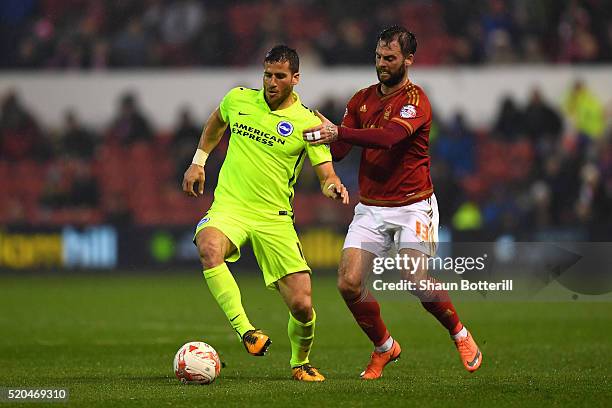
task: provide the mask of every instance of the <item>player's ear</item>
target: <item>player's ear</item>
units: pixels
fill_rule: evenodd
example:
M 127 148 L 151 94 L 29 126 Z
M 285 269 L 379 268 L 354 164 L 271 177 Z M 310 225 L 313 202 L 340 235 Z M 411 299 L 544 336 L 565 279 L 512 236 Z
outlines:
M 412 65 L 414 61 L 414 54 L 410 54 L 405 58 L 404 63 L 406 67 L 406 68 Z
M 301 73 L 297 72 L 292 75 L 292 85 L 294 86 L 298 84 L 300 79 L 300 74 Z

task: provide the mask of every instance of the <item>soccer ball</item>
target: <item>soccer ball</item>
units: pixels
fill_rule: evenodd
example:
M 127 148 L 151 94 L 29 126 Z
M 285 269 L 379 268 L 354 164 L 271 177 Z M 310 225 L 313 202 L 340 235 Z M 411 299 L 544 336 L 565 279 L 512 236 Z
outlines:
M 183 345 L 178 351 L 174 359 L 174 371 L 176 376 L 182 383 L 189 384 L 211 384 L 220 373 L 221 365 L 218 354 L 214 348 L 203 342 L 190 342 Z

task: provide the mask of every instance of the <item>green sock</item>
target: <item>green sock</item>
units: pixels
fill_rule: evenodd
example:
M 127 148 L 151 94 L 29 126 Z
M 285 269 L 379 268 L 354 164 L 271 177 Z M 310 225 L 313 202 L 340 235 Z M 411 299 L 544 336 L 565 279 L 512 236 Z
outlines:
M 314 339 L 316 314 L 313 308 L 313 317 L 311 321 L 306 323 L 303 323 L 294 318 L 291 314 L 289 315 L 288 330 L 288 334 L 291 345 L 291 358 L 290 363 L 291 367 L 294 367 L 309 363 L 309 355 Z
M 249 320 L 245 312 L 241 302 L 241 296 L 239 288 L 236 282 L 228 268 L 225 262 L 213 268 L 209 269 L 203 271 L 205 279 L 211 293 L 225 314 L 233 328 L 241 338 L 246 331 L 254 329 Z

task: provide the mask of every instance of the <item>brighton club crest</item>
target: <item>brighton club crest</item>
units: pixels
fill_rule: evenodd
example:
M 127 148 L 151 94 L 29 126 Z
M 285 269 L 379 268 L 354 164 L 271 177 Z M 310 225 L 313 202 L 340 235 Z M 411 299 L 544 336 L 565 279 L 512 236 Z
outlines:
M 294 127 L 293 126 L 290 122 L 286 121 L 280 121 L 277 126 L 277 130 L 278 134 L 284 137 L 287 137 L 291 135 L 293 131 Z

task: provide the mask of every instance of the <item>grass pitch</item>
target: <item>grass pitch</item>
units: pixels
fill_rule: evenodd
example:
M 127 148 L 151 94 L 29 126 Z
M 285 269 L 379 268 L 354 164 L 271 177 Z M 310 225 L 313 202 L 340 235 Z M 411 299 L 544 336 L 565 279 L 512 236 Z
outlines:
M 333 275 L 314 277 L 314 297 L 317 314 L 317 336 L 311 360 L 329 379 L 323 384 L 303 384 L 289 379 L 289 344 L 286 334 L 287 312 L 278 295 L 264 288 L 260 275 L 238 275 L 245 306 L 255 326 L 264 328 L 274 340 L 269 354 L 261 358 L 247 355 L 212 298 L 196 269 L 191 275 L 166 276 L 16 277 L 0 277 L 0 387 L 69 387 L 69 406 L 247 406 L 389 406 L 609 406 L 611 399 L 612 325 L 612 303 L 460 303 L 456 308 L 480 344 L 484 357 L 482 369 L 472 375 L 464 371 L 446 331 L 415 302 L 382 301 L 383 314 L 392 333 L 402 346 L 402 359 L 386 369 L 384 379 L 372 382 L 360 381 L 358 375 L 367 363 L 371 347 L 337 294 Z M 217 381 L 209 386 L 185 386 L 178 383 L 172 371 L 173 355 L 184 342 L 201 339 L 216 348 L 226 365 Z

